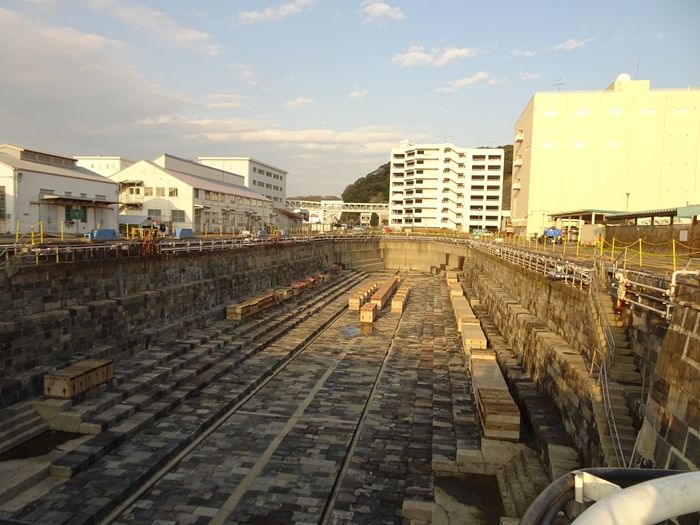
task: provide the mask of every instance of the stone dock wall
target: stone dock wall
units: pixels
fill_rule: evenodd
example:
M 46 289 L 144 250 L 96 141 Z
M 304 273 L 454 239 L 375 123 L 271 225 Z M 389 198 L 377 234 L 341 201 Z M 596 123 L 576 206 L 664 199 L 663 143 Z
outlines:
M 674 310 L 669 327 L 651 377 L 651 390 L 648 397 L 643 423 L 638 439 L 634 462 L 658 468 L 697 470 L 700 465 L 700 307 L 700 292 L 697 287 L 689 287 L 680 285 L 677 297 L 678 305 Z
M 589 374 L 590 365 L 586 357 L 593 343 L 595 336 L 590 317 L 587 290 L 579 290 L 561 282 L 549 280 L 544 275 L 511 265 L 496 257 L 482 253 L 474 253 L 466 265 L 466 274 L 490 315 L 535 383 L 552 399 L 559 410 L 565 427 L 588 465 L 601 465 L 603 461 L 599 433 L 592 401 L 596 386 Z
M 0 274 L 0 298 L 4 307 L 0 313 L 0 408 L 41 391 L 41 377 L 46 371 L 66 365 L 80 356 L 112 357 L 181 336 L 189 328 L 205 322 L 207 318 L 223 318 L 225 304 L 259 291 L 286 285 L 292 280 L 328 268 L 333 264 L 380 257 L 378 241 L 334 243 L 322 241 L 245 247 L 239 249 L 142 258 L 120 258 L 64 264 L 50 264 L 4 269 Z

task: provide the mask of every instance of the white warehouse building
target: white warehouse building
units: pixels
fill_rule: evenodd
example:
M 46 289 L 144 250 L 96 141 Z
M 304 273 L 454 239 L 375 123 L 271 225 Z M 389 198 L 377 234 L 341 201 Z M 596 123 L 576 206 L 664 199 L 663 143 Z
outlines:
M 489 230 L 495 231 L 500 228 L 502 213 L 502 197 L 504 149 L 479 149 L 461 148 L 452 144 L 426 144 L 416 145 L 403 141 L 400 146 L 391 150 L 390 187 L 390 226 L 397 228 L 445 228 L 455 231 Z
M 288 172 L 276 167 L 249 157 L 214 157 L 204 156 L 197 159 L 201 163 L 228 172 L 236 173 L 243 176 L 245 186 L 254 191 L 263 194 L 271 200 L 275 207 L 284 207 L 286 200 L 286 192 Z
M 110 179 L 120 184 L 119 196 L 121 223 L 139 224 L 147 217 L 156 222 L 166 224 L 173 230 L 177 228 L 192 228 L 194 232 L 231 233 L 237 230 L 247 230 L 251 231 L 271 225 L 275 216 L 271 200 L 242 186 L 242 177 L 191 161 L 165 154 L 152 161 L 142 160 L 113 175 Z
M 18 228 L 20 233 L 26 234 L 32 230 L 55 234 L 63 231 L 68 234 L 82 235 L 96 228 L 118 229 L 118 213 L 117 209 L 119 185 L 113 181 L 76 165 L 76 159 L 5 144 L 0 146 L 0 232 L 14 232 Z

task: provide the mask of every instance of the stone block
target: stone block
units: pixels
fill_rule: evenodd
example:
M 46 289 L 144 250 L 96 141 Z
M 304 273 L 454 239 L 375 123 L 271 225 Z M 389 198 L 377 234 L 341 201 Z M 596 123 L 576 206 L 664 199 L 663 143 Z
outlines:
M 431 522 L 434 503 L 427 501 L 404 500 L 402 506 L 402 516 L 407 519 L 412 520 L 420 520 L 428 523 Z

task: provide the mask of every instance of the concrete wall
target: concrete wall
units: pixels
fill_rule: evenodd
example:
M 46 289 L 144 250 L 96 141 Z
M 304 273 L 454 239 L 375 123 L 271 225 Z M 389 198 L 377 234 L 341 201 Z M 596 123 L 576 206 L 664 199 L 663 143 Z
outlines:
M 616 252 L 623 246 L 628 245 L 642 239 L 643 252 L 671 254 L 671 242 L 673 238 L 677 242 L 676 249 L 677 256 L 687 256 L 688 252 L 700 249 L 700 224 L 675 224 L 673 225 L 631 225 L 609 226 L 605 227 L 605 238 L 607 243 L 611 243 L 614 236 L 616 243 Z M 680 241 L 680 234 L 683 230 L 687 232 L 687 241 Z M 638 250 L 638 246 L 632 246 L 631 249 Z
M 411 270 L 435 273 L 439 269 L 451 268 L 455 269 L 463 267 L 466 253 L 465 249 L 446 243 L 403 240 L 382 239 L 380 243 L 381 255 L 384 260 L 386 268 L 402 270 Z

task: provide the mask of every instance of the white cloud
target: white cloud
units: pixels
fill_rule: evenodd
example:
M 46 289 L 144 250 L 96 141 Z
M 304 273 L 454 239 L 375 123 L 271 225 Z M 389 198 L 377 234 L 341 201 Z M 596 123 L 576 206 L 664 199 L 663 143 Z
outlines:
M 436 90 L 439 92 L 455 92 L 461 88 L 479 84 L 493 85 L 497 82 L 488 72 L 480 71 L 471 76 L 449 82 L 444 86 Z
M 538 53 L 535 51 L 529 50 L 515 49 L 511 51 L 511 57 L 516 58 L 524 57 L 525 58 L 533 58 Z
M 591 42 L 593 41 L 593 38 L 579 39 L 570 38 L 558 44 L 540 49 L 541 50 L 529 50 L 518 48 L 512 50 L 510 54 L 511 58 L 532 58 L 542 53 L 562 51 L 569 51 L 585 47 Z
M 541 73 L 520 72 L 518 77 L 522 80 L 533 80 L 537 79 L 541 77 Z
M 382 21 L 382 20 L 387 19 L 396 21 L 403 20 L 405 17 L 399 7 L 393 6 L 381 1 L 375 0 L 366 0 L 362 2 L 359 12 L 365 21 L 370 22 Z
M 451 47 L 440 49 L 433 49 L 427 52 L 421 45 L 416 45 L 410 47 L 407 51 L 397 54 L 392 58 L 392 62 L 398 63 L 402 67 L 434 66 L 441 67 L 462 58 L 470 58 L 476 56 L 476 52 L 470 48 L 459 48 Z
M 547 50 L 552 51 L 568 51 L 580 48 L 586 47 L 588 43 L 592 42 L 594 40 L 591 38 L 581 40 L 575 39 L 571 38 L 559 44 L 547 48 Z
M 232 66 L 235 72 L 236 78 L 242 82 L 250 86 L 257 86 L 258 82 L 252 70 L 252 66 L 244 64 L 234 64 Z
M 349 94 L 349 98 L 363 98 L 367 96 L 369 92 L 366 90 L 362 90 L 356 89 Z
M 93 9 L 106 10 L 116 17 L 128 24 L 146 31 L 150 34 L 181 47 L 192 48 L 204 55 L 211 56 L 217 55 L 222 51 L 222 46 L 214 45 L 212 36 L 207 33 L 179 25 L 165 13 L 144 5 L 132 3 L 121 0 L 85 0 L 86 4 Z
M 296 14 L 300 13 L 313 6 L 315 0 L 292 0 L 292 1 L 282 4 L 276 6 L 268 7 L 261 11 L 246 11 L 239 13 L 238 17 L 239 21 L 245 24 L 252 24 L 277 20 Z
M 204 107 L 208 109 L 212 109 L 216 110 L 221 109 L 237 109 L 242 107 L 246 97 L 236 94 L 213 94 L 208 96 L 208 102 L 205 103 Z
M 298 97 L 292 100 L 291 100 L 284 103 L 284 107 L 294 109 L 305 107 L 309 106 L 315 103 L 314 99 L 306 97 Z

